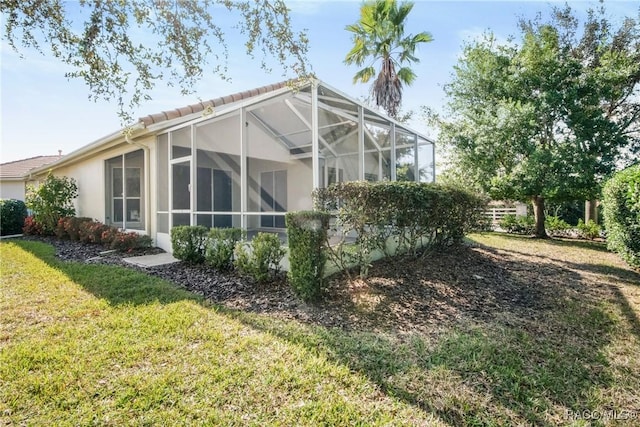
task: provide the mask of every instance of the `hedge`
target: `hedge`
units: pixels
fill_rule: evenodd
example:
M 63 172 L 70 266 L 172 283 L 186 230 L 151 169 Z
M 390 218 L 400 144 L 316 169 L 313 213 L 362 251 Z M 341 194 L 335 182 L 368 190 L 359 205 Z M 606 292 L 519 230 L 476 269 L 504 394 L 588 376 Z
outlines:
M 336 213 L 336 230 L 343 238 L 338 244 L 330 248 L 329 256 L 341 268 L 347 270 L 348 266 L 355 265 L 359 268 L 361 276 L 366 276 L 374 251 L 380 251 L 388 257 L 403 252 L 417 256 L 421 249 L 445 246 L 459 243 L 468 232 L 485 228 L 486 219 L 483 214 L 488 200 L 459 188 L 431 183 L 401 182 L 380 182 L 372 183 L 359 181 L 333 184 L 327 188 L 314 191 L 315 209 L 322 211 L 332 211 Z M 347 241 L 351 235 L 355 235 L 355 245 Z
M 173 254 L 175 258 L 186 262 L 195 263 L 203 263 L 205 259 L 206 243 L 209 229 L 203 226 L 176 226 L 171 229 L 171 239 Z
M 273 233 L 268 233 L 260 232 L 249 242 L 237 242 L 234 252 L 234 265 L 240 274 L 251 277 L 256 281 L 263 284 L 278 275 L 280 263 L 285 254 L 282 244 L 277 234 Z
M 293 290 L 305 301 L 315 300 L 319 298 L 322 292 L 323 286 L 324 269 L 326 261 L 326 253 L 325 248 L 330 215 L 326 212 L 312 211 L 288 212 L 285 217 L 287 229 L 289 252 L 289 267 L 288 279 Z
M 0 199 L 0 235 L 4 236 L 18 234 L 22 233 L 22 231 L 27 214 L 27 209 L 25 204 L 23 201 L 14 199 Z
M 233 256 L 236 243 L 242 240 L 245 234 L 244 230 L 237 228 L 213 228 L 209 231 L 205 252 L 205 262 L 215 268 L 222 270 L 227 270 L 233 268 Z
M 603 200 L 604 210 L 603 215 L 605 227 L 607 231 L 607 244 L 609 249 L 619 253 L 626 262 L 635 267 L 640 267 L 640 163 L 615 174 L 605 185 L 603 189 Z

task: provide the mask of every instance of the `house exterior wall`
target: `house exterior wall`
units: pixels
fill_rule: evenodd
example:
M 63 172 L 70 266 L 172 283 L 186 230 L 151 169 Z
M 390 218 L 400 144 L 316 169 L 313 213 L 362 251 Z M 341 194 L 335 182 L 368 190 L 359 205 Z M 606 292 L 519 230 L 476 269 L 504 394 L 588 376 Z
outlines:
M 25 190 L 25 186 L 26 186 L 24 181 L 16 181 L 2 180 L 0 183 L 0 199 L 13 199 L 25 201 Z
M 365 135 L 363 110 L 367 107 L 358 106 L 356 102 L 330 90 L 323 91 L 322 106 L 317 117 L 311 113 L 317 93 L 309 89 L 241 104 L 237 109 L 222 110 L 221 116 L 194 113 L 175 120 L 166 115 L 136 128 L 137 135 L 144 134 L 132 144 L 126 143 L 118 133 L 96 142 L 68 160 L 69 165 L 57 168 L 53 173 L 74 178 L 79 185 L 79 197 L 76 201 L 77 215 L 91 217 L 105 223 L 121 221 L 126 227 L 127 219 L 116 218 L 120 206 L 127 203 L 127 195 L 116 196 L 109 188 L 121 188 L 117 181 L 118 157 L 124 158 L 123 183 L 130 171 L 136 176 L 137 163 L 127 167 L 127 154 L 144 150 L 144 169 L 141 174 L 144 209 L 144 230 L 135 230 L 148 233 L 159 247 L 171 251 L 169 228 L 178 224 L 212 224 L 217 221 L 218 226 L 244 226 L 248 229 L 281 228 L 283 212 L 312 209 L 312 188 L 336 181 L 371 180 L 385 180 L 396 178 L 396 162 L 404 155 L 405 166 L 419 169 L 429 164 L 428 156 L 416 156 L 413 141 L 420 141 L 416 132 L 399 131 L 396 143 L 390 132 L 398 125 L 387 121 L 371 126 L 370 134 Z M 122 210 L 137 220 L 138 206 L 135 200 Z M 314 175 L 323 182 L 313 183 Z M 404 154 L 413 149 L 413 157 Z M 368 110 L 369 118 L 377 113 Z M 185 171 L 190 164 L 190 175 Z M 108 218 L 107 209 L 113 218 Z M 232 223 L 227 221 L 232 214 Z
M 107 195 L 106 168 L 105 164 L 107 160 L 142 149 L 140 147 L 132 144 L 123 143 L 113 148 L 100 152 L 71 165 L 58 168 L 52 172 L 57 176 L 66 176 L 76 180 L 78 187 L 78 197 L 74 202 L 77 216 L 89 217 L 104 223 L 109 223 L 106 217 Z M 153 230 L 155 226 L 154 221 L 155 215 L 147 215 L 151 222 L 145 225 L 146 230 Z M 155 141 L 155 137 L 148 137 L 141 141 L 136 141 L 147 146 Z M 150 198 L 151 203 L 155 202 L 154 191 L 144 191 L 146 198 Z M 153 161 L 155 158 L 152 154 L 149 166 L 154 169 Z M 144 174 L 148 168 L 145 163 Z M 144 185 L 144 176 L 140 185 Z

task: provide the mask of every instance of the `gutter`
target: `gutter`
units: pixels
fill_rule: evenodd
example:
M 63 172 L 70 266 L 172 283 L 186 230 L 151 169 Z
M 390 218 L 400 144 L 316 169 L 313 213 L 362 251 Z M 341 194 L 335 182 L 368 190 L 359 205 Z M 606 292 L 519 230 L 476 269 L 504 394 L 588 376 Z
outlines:
M 130 127 L 123 129 L 122 132 L 127 143 L 142 148 L 144 153 L 145 175 L 144 179 L 145 203 L 145 233 L 151 237 L 150 229 L 151 223 L 151 205 L 150 182 L 151 176 L 150 153 L 150 148 L 132 139 L 131 136 L 135 130 L 144 129 L 145 125 L 141 122 L 137 122 L 136 124 Z

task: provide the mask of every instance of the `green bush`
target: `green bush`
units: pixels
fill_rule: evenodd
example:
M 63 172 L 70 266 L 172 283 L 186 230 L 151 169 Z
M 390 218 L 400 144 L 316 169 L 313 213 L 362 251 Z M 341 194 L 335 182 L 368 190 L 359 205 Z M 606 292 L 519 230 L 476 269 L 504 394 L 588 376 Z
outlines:
M 209 232 L 205 252 L 205 259 L 206 263 L 220 270 L 227 270 L 233 268 L 233 256 L 235 247 L 238 242 L 244 238 L 244 231 L 239 228 L 212 228 Z
M 205 259 L 205 254 L 208 231 L 208 228 L 201 226 L 176 226 L 171 229 L 171 239 L 173 254 L 174 257 L 185 262 L 196 263 L 203 263 Z
M 285 216 L 288 236 L 289 256 L 289 271 L 288 276 L 290 284 L 295 292 L 305 301 L 317 299 L 321 295 L 323 287 L 324 268 L 326 260 L 326 253 L 327 233 L 330 215 L 326 212 L 312 211 L 302 211 L 298 212 L 290 212 Z
M 420 248 L 431 248 L 459 243 L 467 232 L 480 229 L 486 221 L 484 215 L 487 200 L 459 188 L 430 183 L 402 182 L 345 182 L 331 185 L 327 188 L 315 190 L 314 197 L 316 210 L 336 212 L 336 227 L 334 231 L 343 238 L 329 249 L 328 255 L 333 262 L 348 273 L 348 266 L 357 265 L 361 277 L 366 277 L 371 262 L 372 252 L 378 250 L 390 257 L 402 252 L 417 256 Z M 355 235 L 355 243 L 348 240 Z
M 578 236 L 582 238 L 592 240 L 600 236 L 601 229 L 599 225 L 592 220 L 589 220 L 586 224 L 581 218 L 578 222 L 577 227 Z
M 78 196 L 77 186 L 74 179 L 66 177 L 59 177 L 49 174 L 44 181 L 38 187 L 31 185 L 27 187 L 26 206 L 33 211 L 33 215 L 35 222 L 42 226 L 43 234 L 54 235 L 59 219 L 63 217 L 71 217 L 75 216 L 75 209 L 73 205 L 73 200 Z
M 518 216 L 509 214 L 504 216 L 499 222 L 499 226 L 508 233 L 515 234 L 528 235 L 533 233 L 535 229 L 535 221 L 534 217 L 529 215 L 525 216 Z
M 22 233 L 25 220 L 27 216 L 27 209 L 25 204 L 23 201 L 14 199 L 0 199 L 0 235 L 4 236 Z
M 629 264 L 636 267 L 640 267 L 640 165 L 636 165 L 614 175 L 605 185 L 603 190 L 604 222 L 607 232 L 607 244 L 609 249 L 618 253 Z
M 237 242 L 234 253 L 235 258 L 234 265 L 241 274 L 251 277 L 259 283 L 264 283 L 277 274 L 279 270 L 279 265 L 285 253 L 277 234 L 260 232 L 255 236 L 251 242 Z
M 573 227 L 561 218 L 557 216 L 547 216 L 545 219 L 545 227 L 549 235 L 553 236 L 557 236 L 561 237 L 569 235 Z

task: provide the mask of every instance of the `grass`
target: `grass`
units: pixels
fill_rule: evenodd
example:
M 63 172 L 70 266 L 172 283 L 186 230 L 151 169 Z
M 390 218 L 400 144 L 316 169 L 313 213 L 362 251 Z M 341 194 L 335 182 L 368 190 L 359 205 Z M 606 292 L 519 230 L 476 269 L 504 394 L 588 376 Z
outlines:
M 152 425 L 177 424 L 272 425 L 566 425 L 636 424 L 640 415 L 640 277 L 597 243 L 562 241 L 543 241 L 493 234 L 471 236 L 474 256 L 506 273 L 501 278 L 523 288 L 539 289 L 540 306 L 529 317 L 508 309 L 480 318 L 443 319 L 435 333 L 407 332 L 388 327 L 353 329 L 331 328 L 213 306 L 161 280 L 118 267 L 59 262 L 48 245 L 20 240 L 1 244 L 0 349 L 0 424 L 61 425 Z

